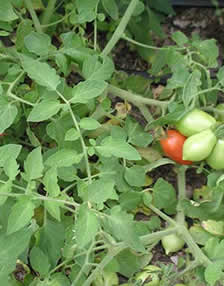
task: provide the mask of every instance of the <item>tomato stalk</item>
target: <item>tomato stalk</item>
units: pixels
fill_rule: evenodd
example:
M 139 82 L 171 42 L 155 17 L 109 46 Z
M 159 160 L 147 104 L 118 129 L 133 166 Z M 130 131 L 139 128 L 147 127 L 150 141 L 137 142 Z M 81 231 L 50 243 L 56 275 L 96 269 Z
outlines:
M 39 21 L 39 18 L 38 18 L 36 13 L 33 7 L 32 1 L 28 0 L 25 0 L 25 4 L 30 14 L 33 21 L 34 26 L 36 30 L 38 33 L 42 33 L 42 28 Z
M 123 34 L 130 19 L 135 10 L 136 7 L 139 1 L 140 0 L 131 0 L 131 1 L 117 28 L 116 29 L 111 38 L 104 49 L 101 54 L 103 56 L 107 56 L 111 51 L 119 40 Z
M 177 222 L 181 225 L 183 225 L 185 221 L 185 216 L 183 210 L 181 206 L 181 201 L 185 199 L 186 199 L 186 174 L 187 166 L 181 166 L 178 168 L 177 175 L 178 192 L 178 196 L 177 213 Z

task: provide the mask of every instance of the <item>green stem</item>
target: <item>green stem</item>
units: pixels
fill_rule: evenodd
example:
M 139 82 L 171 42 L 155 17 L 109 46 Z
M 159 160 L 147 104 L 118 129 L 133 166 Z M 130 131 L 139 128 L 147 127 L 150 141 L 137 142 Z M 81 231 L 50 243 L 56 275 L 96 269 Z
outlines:
M 54 22 L 47 24 L 42 25 L 44 24 L 40 25 L 44 28 L 50 27 L 58 24 L 65 21 L 73 12 L 73 11 L 69 13 L 65 15 L 65 16 L 58 20 Z
M 108 55 L 114 47 L 119 40 L 123 34 L 130 19 L 132 15 L 135 10 L 136 6 L 137 5 L 139 0 L 131 0 L 131 1 L 126 11 L 119 24 L 111 38 L 102 52 L 101 55 L 104 56 Z
M 208 88 L 211 88 L 212 82 L 210 77 L 210 73 L 208 69 L 204 66 L 201 64 L 192 60 L 192 63 L 197 66 L 201 68 L 205 72 L 207 80 L 208 86 Z
M 48 4 L 43 14 L 43 16 L 41 24 L 44 25 L 48 25 L 51 19 L 53 12 L 54 14 L 55 3 L 56 5 L 56 0 L 49 0 L 48 3 Z
M 176 224 L 176 221 L 171 218 L 164 213 L 162 212 L 158 209 L 152 205 L 149 205 L 149 208 L 155 213 L 170 224 L 174 226 L 176 226 L 177 222 Z
M 212 263 L 207 256 L 206 256 L 195 242 L 191 235 L 186 227 L 182 225 L 179 232 L 181 233 L 182 237 L 185 241 L 189 248 L 195 258 L 199 263 L 205 265 L 203 266 L 207 266 L 211 264 Z
M 104 269 L 106 265 L 108 265 L 112 259 L 122 251 L 127 248 L 129 247 L 125 242 L 121 242 L 119 243 L 115 243 L 117 244 L 113 247 L 110 247 L 108 253 L 97 267 L 96 267 L 88 278 L 83 285 L 84 286 L 90 286 L 93 281 L 98 273 Z M 163 231 L 159 231 L 154 233 L 151 233 L 147 235 L 140 237 L 140 239 L 144 245 L 150 244 L 154 242 L 155 240 L 159 240 L 163 237 L 165 236 L 173 233 L 176 232 L 176 228 L 171 228 L 173 229 L 168 229 Z
M 161 107 L 161 108 L 168 105 L 169 103 L 169 101 L 161 101 L 153 99 L 143 97 L 139 95 L 131 93 L 125 90 L 119 88 L 112 85 L 109 85 L 107 91 L 114 96 L 117 96 L 132 103 L 137 106 L 140 104 L 152 105 Z
M 82 266 L 79 272 L 76 277 L 71 286 L 73 286 L 77 285 L 82 274 L 86 268 L 87 266 L 88 268 L 89 262 L 89 257 L 92 251 L 92 250 L 94 247 L 95 242 L 92 242 L 92 243 L 86 253 L 85 261 Z
M 150 123 L 154 120 L 148 108 L 143 104 L 135 104 L 138 108 L 141 113 L 144 117 L 146 119 L 147 123 Z
M 196 97 L 202 94 L 207 93 L 213 91 L 219 91 L 223 92 L 223 89 L 219 88 L 215 86 L 214 87 L 206 89 L 200 91 L 191 97 Z
M 94 51 L 98 50 L 97 49 L 97 16 L 96 19 L 94 21 Z M 95 10 L 96 15 L 97 15 L 98 5 L 97 3 Z
M 125 248 L 124 246 L 119 246 L 121 247 L 114 247 L 110 249 L 108 253 L 101 262 L 94 270 L 84 283 L 83 286 L 90 286 L 92 282 L 93 282 L 95 278 L 98 273 L 102 272 L 102 271 L 109 262 Z
M 79 207 L 79 204 L 74 202 L 64 200 L 58 199 L 53 198 L 44 196 L 36 195 L 38 196 L 33 196 L 33 200 L 37 200 L 48 201 L 56 202 L 64 204 L 70 205 L 76 208 Z
M 169 159 L 165 158 L 162 158 L 158 160 L 144 166 L 144 168 L 145 172 L 149 172 L 154 169 L 160 166 L 168 164 L 175 164 L 175 162 Z
M 79 126 L 79 125 L 73 112 L 70 104 L 62 94 L 58 91 L 56 91 L 60 98 L 64 101 L 68 108 L 69 112 L 71 116 L 76 129 L 79 132 L 80 136 L 80 141 L 82 146 L 83 152 L 84 157 L 86 165 L 86 168 L 88 179 L 89 184 L 93 183 L 92 182 L 90 166 L 88 159 L 88 155 L 86 146 L 80 129 Z
M 74 114 L 70 105 L 69 103 L 69 111 L 73 120 L 75 126 L 80 135 L 80 140 L 82 147 L 85 161 L 86 165 L 86 169 L 88 178 L 89 185 L 90 184 L 92 183 L 92 179 L 91 174 L 90 165 L 88 159 L 88 155 L 86 146 L 84 140 L 82 136 L 81 129 L 80 131 L 79 125 Z
M 158 47 L 145 44 L 139 42 L 132 39 L 128 37 L 124 34 L 120 37 L 123 39 L 133 44 L 144 48 L 156 50 L 168 50 L 170 47 L 169 46 L 165 47 Z M 176 50 L 185 50 L 185 48 L 180 48 L 176 47 Z
M 11 83 L 10 84 L 8 89 L 6 95 L 22 103 L 32 106 L 34 106 L 34 104 L 22 99 L 18 97 L 14 94 L 12 92 L 14 88 L 20 79 L 24 74 L 24 72 L 21 72 L 17 78 Z
M 34 25 L 35 28 L 38 33 L 42 33 L 42 29 L 38 18 L 32 4 L 32 1 L 30 0 L 25 0 L 25 4 L 30 14 L 33 21 Z
M 187 168 L 188 167 L 183 165 L 178 168 L 177 180 L 178 188 L 178 196 L 177 213 L 177 222 L 181 225 L 183 225 L 185 221 L 185 216 L 183 211 L 181 205 L 182 200 L 186 199 L 186 180 L 185 175 Z
M 174 278 L 176 280 L 178 278 L 183 278 L 183 275 L 188 272 L 191 271 L 200 265 L 201 264 L 197 261 L 199 260 L 195 260 L 193 261 L 182 271 L 177 274 L 175 272 L 172 276 L 171 274 L 171 278 Z

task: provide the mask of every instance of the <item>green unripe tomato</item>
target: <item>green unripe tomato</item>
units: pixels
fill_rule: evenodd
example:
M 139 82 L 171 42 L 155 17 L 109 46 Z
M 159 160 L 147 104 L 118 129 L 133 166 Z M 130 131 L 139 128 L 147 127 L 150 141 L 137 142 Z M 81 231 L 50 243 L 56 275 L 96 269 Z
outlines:
M 176 125 L 176 127 L 180 133 L 188 137 L 198 133 L 204 130 L 209 128 L 216 123 L 216 119 L 207 113 L 203 111 L 198 109 L 194 109 L 185 115 Z
M 195 162 L 200 161 L 205 159 L 209 156 L 213 149 L 217 141 L 217 139 L 213 132 L 209 129 L 206 129 L 206 130 L 191 136 L 184 142 L 183 149 L 183 160 L 189 160 Z
M 185 243 L 186 242 L 177 235 L 175 234 L 171 234 L 166 236 L 161 239 L 161 242 L 167 256 L 170 253 L 180 251 L 178 250 L 182 249 Z
M 175 286 L 187 286 L 185 284 L 179 283 L 177 284 L 173 285 Z
M 209 166 L 214 169 L 217 170 L 219 170 L 224 169 L 224 140 L 220 139 L 219 139 L 216 144 L 214 148 L 209 156 L 206 160 Z
M 144 282 L 144 286 L 159 286 L 159 284 L 160 280 L 159 275 L 161 272 L 162 271 L 161 268 L 158 267 L 153 265 L 149 265 L 145 267 L 142 272 L 138 273 L 135 278 L 135 282 L 136 284 L 138 283 L 142 285 L 143 285 Z
M 223 114 L 219 113 L 218 113 L 214 116 L 216 117 L 218 121 L 224 121 L 224 103 L 220 103 L 222 104 L 218 104 L 216 107 L 216 109 L 221 110 L 219 111 L 223 111 Z

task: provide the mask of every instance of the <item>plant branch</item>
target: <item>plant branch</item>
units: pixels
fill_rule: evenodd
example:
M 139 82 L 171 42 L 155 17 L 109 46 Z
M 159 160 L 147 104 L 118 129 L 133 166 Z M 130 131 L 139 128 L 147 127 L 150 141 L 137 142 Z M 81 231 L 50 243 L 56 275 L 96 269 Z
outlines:
M 111 38 L 102 52 L 101 55 L 104 56 L 108 55 L 114 47 L 119 40 L 123 34 L 130 19 L 132 15 L 135 10 L 136 6 L 137 5 L 139 0 L 131 0 L 131 1 L 128 7 L 119 24 Z
M 45 29 L 47 24 L 48 25 L 51 19 L 53 12 L 54 14 L 55 3 L 56 5 L 56 0 L 49 0 L 46 8 L 43 14 L 42 22 L 41 23 L 41 24 L 46 26 L 44 27 Z
M 152 115 L 147 107 L 143 104 L 135 104 L 136 106 L 144 117 L 147 122 L 147 123 L 151 123 L 154 119 L 153 119 Z
M 42 33 L 42 28 L 40 24 L 39 20 L 33 7 L 32 1 L 28 0 L 25 0 L 25 4 L 30 14 L 33 21 L 33 23 L 35 28 L 38 33 Z
M 145 44 L 139 42 L 132 39 L 128 37 L 124 34 L 120 37 L 123 39 L 133 44 L 144 48 L 156 50 L 166 50 L 170 48 L 169 46 L 165 47 L 158 47 Z M 184 46 L 183 48 L 180 48 L 176 47 L 176 50 L 185 50 Z
M 24 75 L 24 72 L 21 72 L 17 78 L 11 83 L 10 84 L 8 89 L 6 95 L 22 103 L 32 106 L 36 105 L 32 103 L 18 97 L 12 92 L 15 86 L 23 75 Z
M 176 226 L 177 222 L 176 224 L 176 221 L 171 218 L 164 213 L 162 212 L 157 208 L 152 205 L 149 205 L 149 208 L 155 213 L 170 224 L 174 226 Z
M 152 105 L 161 107 L 161 108 L 166 106 L 171 102 L 167 101 L 161 101 L 149 98 L 144 97 L 140 95 L 134 94 L 130 92 L 119 88 L 112 85 L 109 85 L 107 90 L 111 95 L 120 97 L 121 98 L 124 100 L 128 100 L 127 101 L 132 103 L 137 106 L 140 104 Z
M 178 169 L 177 177 L 178 191 L 178 196 L 177 213 L 177 222 L 181 225 L 183 225 L 185 221 L 185 216 L 182 208 L 181 205 L 182 199 L 183 201 L 186 197 L 186 179 L 185 175 L 187 168 L 187 166 L 181 165 Z
M 69 112 L 71 116 L 76 129 L 79 132 L 80 136 L 80 141 L 82 146 L 83 152 L 84 157 L 86 165 L 86 168 L 88 179 L 89 184 L 91 184 L 92 180 L 91 175 L 90 165 L 88 159 L 88 155 L 86 146 L 80 129 L 79 126 L 79 125 L 73 112 L 70 104 L 62 94 L 58 91 L 56 91 L 57 93 L 63 101 L 64 101 L 68 108 Z

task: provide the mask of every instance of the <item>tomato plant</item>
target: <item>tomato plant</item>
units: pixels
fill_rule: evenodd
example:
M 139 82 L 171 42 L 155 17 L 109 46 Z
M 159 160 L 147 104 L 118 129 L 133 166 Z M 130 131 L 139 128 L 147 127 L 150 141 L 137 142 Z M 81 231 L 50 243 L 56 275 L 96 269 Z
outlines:
M 179 31 L 172 33 L 167 47 L 162 24 L 166 15 L 175 15 L 170 1 L 124 0 L 68 0 L 64 1 L 48 0 L 12 0 L 0 2 L 0 227 L 0 264 L 2 285 L 47 286 L 61 285 L 65 286 L 118 285 L 121 280 L 131 286 L 133 281 L 141 285 L 173 285 L 179 281 L 193 281 L 191 285 L 214 285 L 219 280 L 223 281 L 223 230 L 224 211 L 223 191 L 224 185 L 222 172 L 196 165 L 191 166 L 193 161 L 201 160 L 210 155 L 218 157 L 218 166 L 208 157 L 207 162 L 217 170 L 221 165 L 220 144 L 211 130 L 216 123 L 215 119 L 203 110 L 207 110 L 216 116 L 216 104 L 221 101 L 218 95 L 224 93 L 224 67 L 219 66 L 218 47 L 214 39 L 201 40 L 198 36 L 189 37 Z M 177 263 L 163 263 L 164 254 L 160 250 L 161 240 L 167 254 L 183 249 L 176 255 Z M 164 154 L 174 161 L 162 157 L 159 144 L 152 135 L 165 126 L 169 130 L 160 141 Z M 145 77 L 133 70 L 134 66 L 146 69 Z M 183 227 L 184 222 L 190 219 L 194 228 L 188 229 Z M 214 134 L 221 139 L 222 128 Z M 199 187 L 201 192 L 188 192 Z M 211 72 L 214 68 L 218 71 L 211 76 Z M 203 237 L 198 234 L 202 227 Z
M 198 109 L 194 109 L 186 114 L 178 123 L 177 121 L 176 127 L 181 133 L 182 134 L 188 137 L 209 128 L 216 123 L 216 121 L 214 117 L 203 111 Z
M 186 160 L 191 160 L 194 162 L 200 161 L 205 159 L 209 156 L 213 149 L 216 143 L 217 139 L 214 133 L 209 129 L 208 129 L 201 132 L 191 136 L 187 138 L 188 139 L 184 142 L 183 151 L 183 159 Z
M 167 131 L 166 136 L 166 137 L 160 139 L 160 144 L 166 156 L 167 156 L 179 164 L 188 165 L 192 164 L 192 162 L 187 160 L 183 160 L 183 146 L 186 139 L 186 137 L 182 135 L 182 134 L 175 130 L 171 130 L 171 129 Z

